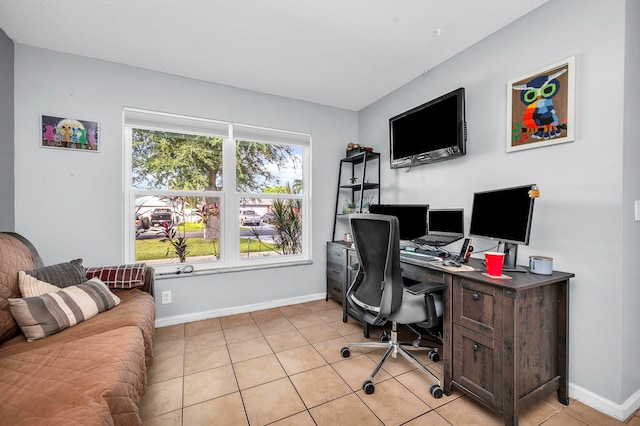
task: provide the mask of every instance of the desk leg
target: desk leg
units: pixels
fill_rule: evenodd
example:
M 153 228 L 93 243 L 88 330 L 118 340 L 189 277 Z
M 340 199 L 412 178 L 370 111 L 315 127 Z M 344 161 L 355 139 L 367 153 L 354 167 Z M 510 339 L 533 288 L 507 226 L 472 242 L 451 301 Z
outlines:
M 443 318 L 443 351 L 442 355 L 444 367 L 442 388 L 447 396 L 451 393 L 452 385 L 453 342 L 452 341 L 453 300 L 453 289 L 454 283 L 453 276 L 445 273 L 444 277 L 444 281 L 447 287 L 443 292 L 444 305 Z
M 569 367 L 568 363 L 569 357 L 568 348 L 569 326 L 569 279 L 557 284 L 559 288 L 558 301 L 558 340 L 557 359 L 559 374 L 561 375 L 559 387 L 557 393 L 559 402 L 565 405 L 569 405 L 568 388 L 568 381 Z

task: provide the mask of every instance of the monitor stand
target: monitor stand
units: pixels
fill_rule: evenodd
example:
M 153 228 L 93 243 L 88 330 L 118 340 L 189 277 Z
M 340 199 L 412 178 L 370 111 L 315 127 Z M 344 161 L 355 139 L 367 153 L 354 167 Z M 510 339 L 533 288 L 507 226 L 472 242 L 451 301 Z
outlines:
M 505 247 L 504 248 L 505 258 L 504 260 L 503 271 L 510 272 L 528 272 L 528 270 L 521 266 L 517 265 L 517 253 L 518 245 L 513 243 L 504 243 Z

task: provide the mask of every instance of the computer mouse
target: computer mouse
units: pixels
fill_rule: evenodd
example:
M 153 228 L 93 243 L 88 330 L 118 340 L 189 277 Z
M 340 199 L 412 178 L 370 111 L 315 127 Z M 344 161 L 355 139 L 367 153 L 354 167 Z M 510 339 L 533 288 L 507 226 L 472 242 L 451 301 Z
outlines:
M 459 267 L 461 266 L 461 264 L 453 260 L 444 260 L 443 263 L 444 266 L 448 266 Z

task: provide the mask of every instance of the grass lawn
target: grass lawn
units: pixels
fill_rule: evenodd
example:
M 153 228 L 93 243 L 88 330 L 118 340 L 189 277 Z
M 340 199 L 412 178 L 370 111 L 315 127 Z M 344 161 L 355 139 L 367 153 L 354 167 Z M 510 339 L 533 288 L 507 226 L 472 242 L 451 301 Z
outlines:
M 177 258 L 173 246 L 168 242 L 161 242 L 160 239 L 149 239 L 145 240 L 136 240 L 136 261 L 154 260 L 168 258 Z M 203 238 L 187 238 L 187 256 L 191 257 L 206 256 L 212 256 L 219 252 L 219 245 L 218 241 L 213 242 L 204 240 Z M 259 243 L 253 239 L 250 245 L 250 252 L 258 252 L 275 250 L 275 245 L 267 243 Z M 249 240 L 245 238 L 240 238 L 240 253 L 246 253 L 249 246 L 248 242 Z M 198 230 L 197 228 L 191 229 L 187 226 L 187 231 L 194 231 Z M 202 230 L 202 224 L 200 224 L 200 230 Z M 198 225 L 188 223 L 187 225 Z

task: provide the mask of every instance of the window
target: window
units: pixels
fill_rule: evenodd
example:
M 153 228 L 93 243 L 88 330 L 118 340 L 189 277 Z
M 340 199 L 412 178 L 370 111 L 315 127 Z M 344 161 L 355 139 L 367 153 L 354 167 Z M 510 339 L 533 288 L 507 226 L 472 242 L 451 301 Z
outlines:
M 142 261 L 152 264 L 162 272 L 176 272 L 182 264 L 193 265 L 195 270 L 252 267 L 310 260 L 309 222 L 310 210 L 309 184 L 310 135 L 204 119 L 130 109 L 125 109 L 125 138 L 127 147 L 125 217 L 128 261 Z

